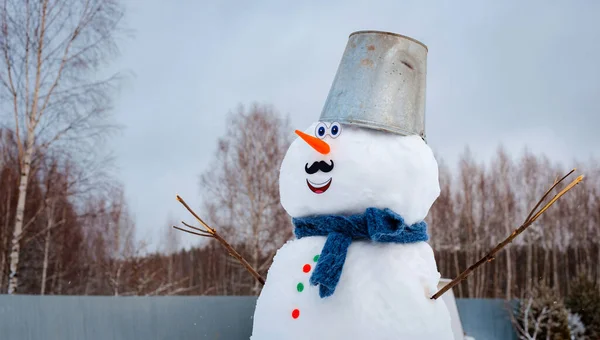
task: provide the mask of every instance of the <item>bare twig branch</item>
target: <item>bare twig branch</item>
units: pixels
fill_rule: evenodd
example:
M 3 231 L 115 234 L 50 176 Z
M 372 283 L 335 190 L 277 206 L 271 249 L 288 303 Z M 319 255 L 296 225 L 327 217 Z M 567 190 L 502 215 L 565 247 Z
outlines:
M 171 226 L 175 229 L 199 236 L 213 238 L 213 236 L 212 235 L 208 235 L 195 232 L 187 230 L 184 229 L 176 226 Z
M 174 295 L 181 292 L 181 291 L 186 290 L 189 288 L 187 287 L 176 287 L 178 286 L 182 283 L 188 280 L 188 278 L 187 277 L 175 282 L 171 283 L 163 285 L 162 285 L 152 292 L 145 294 L 147 296 L 151 296 L 160 295 L 164 292 L 168 291 L 171 289 L 175 288 L 173 291 L 169 292 L 168 296 L 169 295 Z M 194 288 L 196 287 L 192 287 L 190 288 Z
M 207 229 L 206 231 L 212 234 L 216 233 L 216 231 L 208 226 L 189 206 L 187 204 L 179 195 L 177 195 L 177 199 L 193 216 Z
M 181 223 L 189 228 L 199 231 L 203 233 L 207 233 L 207 232 L 199 228 L 193 226 L 183 221 L 181 221 Z M 209 233 L 208 235 L 210 235 Z
M 46 207 L 43 205 L 42 204 L 29 220 L 23 227 L 23 231 L 25 231 L 35 222 L 37 218 L 44 209 Z
M 553 197 L 551 201 L 547 204 L 538 212 L 531 218 L 529 222 L 531 223 L 535 221 L 542 214 L 553 204 L 562 196 L 568 191 L 570 190 L 578 184 L 583 180 L 583 176 L 579 176 L 579 177 L 568 185 L 556 195 Z
M 526 229 L 563 195 L 577 185 L 583 180 L 583 175 L 581 175 L 568 185 L 556 195 L 542 208 L 535 214 L 530 213 L 529 218 L 519 227 L 505 239 L 501 242 L 482 258 L 474 264 L 469 267 L 430 298 L 432 299 L 437 299 L 447 291 L 462 281 L 476 269 L 484 263 L 493 261 L 496 253 L 502 249 Z M 547 196 L 549 192 L 573 172 L 572 171 L 558 181 L 554 183 L 550 189 L 542 198 L 542 200 Z M 535 211 L 535 207 L 532 211 Z
M 47 227 L 41 230 L 32 236 L 31 236 L 23 241 L 24 244 L 26 244 L 32 240 L 44 234 L 49 230 L 53 230 L 59 227 L 65 223 L 67 221 L 63 219 L 55 223 L 53 223 L 51 227 Z
M 181 287 L 169 292 L 168 295 L 176 295 L 186 293 L 197 289 L 202 285 L 195 285 L 197 286 L 189 287 Z
M 555 187 L 573 173 L 576 169 L 572 169 L 572 170 L 560 179 L 559 180 L 555 180 L 554 184 L 549 188 L 535 206 L 531 211 L 525 220 L 525 222 L 529 221 L 531 217 L 532 217 L 536 210 L 546 198 Z
M 178 194 L 177 196 L 177 200 L 203 225 L 206 230 L 199 229 L 186 224 L 185 225 L 189 227 L 211 235 L 207 237 L 211 237 L 215 239 L 225 247 L 229 254 L 236 258 L 250 273 L 260 284 L 264 285 L 265 281 L 263 277 L 235 250 L 229 243 L 218 234 L 216 230 L 208 226 L 187 204 Z M 181 229 L 181 228 L 173 227 L 176 229 L 184 231 L 201 236 L 208 236 L 201 234 L 197 233 Z
M 15 130 L 17 142 L 18 150 L 18 154 L 19 164 L 21 164 L 23 153 L 23 149 L 22 144 L 20 138 L 19 121 L 18 98 L 18 93 L 15 87 L 13 79 L 13 73 L 12 68 L 13 64 L 11 58 L 9 54 L 9 45 L 5 42 L 3 45 L 3 49 L 5 61 L 7 69 L 7 75 L 8 79 L 9 91 L 13 99 L 13 103 L 15 124 Z M 7 5 L 5 1 L 4 5 L 3 12 L 4 17 L 2 21 L 2 35 L 4 40 L 8 41 L 9 37 L 8 24 L 8 17 L 7 19 L 8 12 L 6 7 Z

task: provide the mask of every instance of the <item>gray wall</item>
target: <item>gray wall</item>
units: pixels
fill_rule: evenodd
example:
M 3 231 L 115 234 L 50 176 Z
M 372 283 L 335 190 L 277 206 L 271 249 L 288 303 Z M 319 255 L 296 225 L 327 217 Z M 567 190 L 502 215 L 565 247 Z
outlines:
M 518 339 L 515 333 L 510 319 L 509 308 L 505 300 L 498 299 L 456 299 L 456 303 L 463 328 L 466 334 L 473 337 L 477 340 L 493 340 L 497 339 L 508 340 Z
M 233 297 L 229 296 L 209 297 L 190 297 L 184 296 L 162 297 L 109 297 L 79 296 L 14 296 L 0 295 L 0 340 L 110 340 L 125 339 L 130 340 L 175 339 L 179 340 L 194 339 L 248 339 L 251 333 L 255 297 Z M 503 302 L 495 300 L 456 299 L 464 331 L 478 340 L 515 339 Z

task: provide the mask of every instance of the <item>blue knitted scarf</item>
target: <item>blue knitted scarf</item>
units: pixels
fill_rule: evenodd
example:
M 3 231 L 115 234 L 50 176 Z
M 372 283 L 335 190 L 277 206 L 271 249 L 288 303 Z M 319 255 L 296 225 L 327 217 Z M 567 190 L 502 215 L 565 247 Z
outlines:
M 410 225 L 406 225 L 402 217 L 389 209 L 366 208 L 366 213 L 348 216 L 336 215 L 327 215 L 298 218 L 293 218 L 292 221 L 295 227 L 295 234 L 298 239 L 311 236 L 328 236 L 313 273 L 310 278 L 310 284 L 319 286 L 319 294 L 321 298 L 329 297 L 334 293 L 336 286 L 340 279 L 348 248 L 353 240 L 368 240 L 376 242 L 403 243 L 412 243 L 428 240 L 427 229 L 427 224 L 423 221 Z

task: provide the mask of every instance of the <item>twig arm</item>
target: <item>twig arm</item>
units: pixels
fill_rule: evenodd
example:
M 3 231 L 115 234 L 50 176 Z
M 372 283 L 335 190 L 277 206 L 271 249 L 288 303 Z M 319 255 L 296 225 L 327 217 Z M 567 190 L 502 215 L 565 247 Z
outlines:
M 265 285 L 265 279 L 244 259 L 242 255 L 237 252 L 216 230 L 212 228 L 195 213 L 179 195 L 177 195 L 177 199 L 196 219 L 205 229 L 198 228 L 182 221 L 183 224 L 194 231 L 184 229 L 179 227 L 173 226 L 173 228 L 192 234 L 205 237 L 213 238 L 219 242 L 228 252 L 228 253 L 239 261 L 261 285 Z
M 487 262 L 491 262 L 495 258 L 495 254 L 498 252 L 511 242 L 534 222 L 552 205 L 562 196 L 578 184 L 583 180 L 583 175 L 579 176 L 556 195 L 535 214 L 534 211 L 555 187 L 574 171 L 574 169 L 561 179 L 555 182 L 534 208 L 524 223 L 510 234 L 510 235 L 496 246 L 487 254 L 485 256 L 469 267 L 431 297 L 431 299 L 436 299 L 466 278 L 477 268 Z
M 251 274 L 261 285 L 265 285 L 265 279 L 246 261 L 236 250 L 217 233 L 215 232 L 212 236 L 223 245 L 231 255 L 237 259 Z
M 551 192 L 555 187 L 563 181 L 575 171 L 577 169 L 572 169 L 572 170 L 560 179 L 559 180 L 555 180 L 554 184 L 549 188 L 541 198 L 530 212 L 526 219 L 525 218 L 525 222 L 529 221 L 537 209 Z

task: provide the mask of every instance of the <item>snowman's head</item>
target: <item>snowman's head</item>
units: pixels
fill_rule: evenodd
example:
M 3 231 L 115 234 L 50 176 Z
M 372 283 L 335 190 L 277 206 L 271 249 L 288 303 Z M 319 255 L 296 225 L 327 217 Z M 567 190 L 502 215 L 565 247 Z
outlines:
M 368 207 L 388 208 L 401 215 L 408 224 L 423 220 L 440 192 L 438 177 L 438 166 L 432 151 L 420 136 L 406 136 L 331 122 L 317 122 L 303 132 L 297 131 L 298 138 L 292 142 L 283 160 L 280 171 L 280 193 L 282 206 L 293 217 L 300 217 L 330 214 L 340 214 L 345 215 L 363 213 Z

